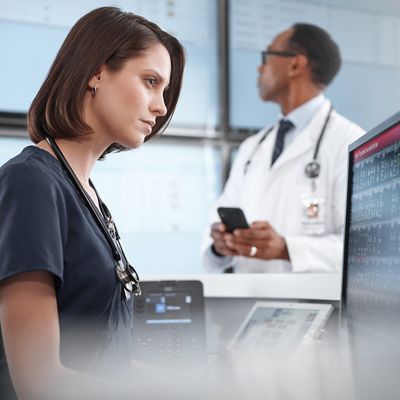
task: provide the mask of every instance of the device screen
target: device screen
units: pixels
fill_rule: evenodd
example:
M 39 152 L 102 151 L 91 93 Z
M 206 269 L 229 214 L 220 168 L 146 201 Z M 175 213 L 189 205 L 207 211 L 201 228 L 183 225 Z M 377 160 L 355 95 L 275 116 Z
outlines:
M 321 326 L 323 325 L 332 309 L 331 305 L 321 305 L 317 308 L 310 305 L 303 308 L 296 306 L 291 307 L 266 305 L 256 305 L 250 313 L 238 333 L 231 346 L 238 350 L 254 351 L 263 353 L 269 355 L 276 355 L 294 351 L 300 344 L 309 342 L 315 339 Z
M 190 324 L 192 321 L 192 295 L 188 292 L 173 292 L 169 293 L 161 292 L 151 292 L 147 294 L 145 301 L 146 315 L 146 324 Z
M 136 298 L 134 309 L 135 316 L 133 334 L 134 343 L 133 348 L 134 358 L 152 364 L 176 367 L 192 365 L 200 365 L 206 361 L 206 341 L 204 315 L 204 301 L 202 283 L 197 281 L 179 281 L 175 282 L 159 281 L 142 282 L 142 295 Z

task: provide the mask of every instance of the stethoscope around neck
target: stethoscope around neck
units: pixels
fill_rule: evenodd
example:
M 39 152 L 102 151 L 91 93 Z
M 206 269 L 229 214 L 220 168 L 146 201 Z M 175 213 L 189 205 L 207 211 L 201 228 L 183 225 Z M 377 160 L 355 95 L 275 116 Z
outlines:
M 319 176 L 321 167 L 321 163 L 317 160 L 319 152 L 320 145 L 324 135 L 333 110 L 333 106 L 331 105 L 324 122 L 316 143 L 314 152 L 312 160 L 306 164 L 304 172 L 307 177 L 311 179 L 315 179 Z M 244 174 L 246 174 L 254 156 L 258 150 L 260 146 L 271 132 L 273 130 L 273 126 L 269 128 L 259 140 L 253 150 L 250 156 L 246 162 L 244 166 Z
M 89 184 L 94 190 L 98 198 L 100 210 L 99 210 L 81 184 L 71 167 L 53 138 L 46 136 L 46 140 L 58 159 L 74 185 L 95 220 L 96 223 L 103 234 L 111 249 L 115 263 L 115 270 L 116 276 L 122 287 L 125 291 L 125 294 L 130 293 L 137 295 L 141 295 L 141 289 L 139 283 L 139 277 L 135 269 L 128 261 L 123 251 L 120 241 L 120 237 L 117 228 L 107 207 L 100 198 L 92 182 L 89 179 Z

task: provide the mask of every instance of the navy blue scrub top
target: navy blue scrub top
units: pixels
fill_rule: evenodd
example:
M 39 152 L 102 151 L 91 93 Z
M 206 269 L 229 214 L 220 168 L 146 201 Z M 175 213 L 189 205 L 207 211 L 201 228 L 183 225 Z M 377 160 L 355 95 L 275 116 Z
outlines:
M 111 250 L 105 238 L 62 167 L 59 161 L 48 152 L 34 146 L 28 146 L 20 154 L 9 161 L 0 168 L 0 282 L 19 273 L 34 271 L 46 271 L 54 276 L 60 325 L 60 350 L 61 362 L 68 367 L 85 371 L 106 369 L 114 365 L 129 361 L 130 355 L 132 319 L 132 298 L 129 302 L 123 298 L 121 285 L 116 278 Z M 4 357 L 0 350 L 0 383 L 7 373 Z

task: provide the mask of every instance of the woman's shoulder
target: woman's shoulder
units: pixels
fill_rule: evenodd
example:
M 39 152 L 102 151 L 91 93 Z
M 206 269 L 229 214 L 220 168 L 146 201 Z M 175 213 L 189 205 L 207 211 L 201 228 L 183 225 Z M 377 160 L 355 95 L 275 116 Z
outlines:
M 33 146 L 28 146 L 17 155 L 5 163 L 0 169 L 0 187 L 4 190 L 11 190 L 23 193 L 30 192 L 38 192 L 42 191 L 46 192 L 50 191 L 54 192 L 54 189 L 58 188 L 62 190 L 65 185 L 65 179 L 63 170 L 58 160 L 46 151 Z
M 12 177 L 12 178 L 23 179 L 30 179 L 41 178 L 46 181 L 49 175 L 59 175 L 62 170 L 61 166 L 58 160 L 53 157 L 50 153 L 35 146 L 27 146 L 20 153 L 9 160 L 0 168 L 0 179 Z

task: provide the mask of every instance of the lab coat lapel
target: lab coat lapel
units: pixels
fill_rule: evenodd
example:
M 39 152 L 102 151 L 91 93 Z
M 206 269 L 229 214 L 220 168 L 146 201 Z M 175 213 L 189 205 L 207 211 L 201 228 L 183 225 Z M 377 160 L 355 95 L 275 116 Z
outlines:
M 295 159 L 314 148 L 318 139 L 330 107 L 330 101 L 327 99 L 304 129 L 297 136 L 283 152 L 271 168 L 272 171 L 277 169 Z M 310 159 L 311 162 L 312 155 Z

